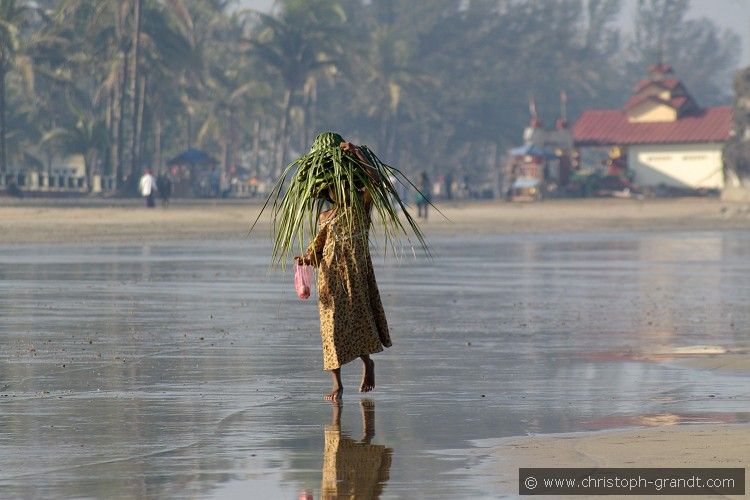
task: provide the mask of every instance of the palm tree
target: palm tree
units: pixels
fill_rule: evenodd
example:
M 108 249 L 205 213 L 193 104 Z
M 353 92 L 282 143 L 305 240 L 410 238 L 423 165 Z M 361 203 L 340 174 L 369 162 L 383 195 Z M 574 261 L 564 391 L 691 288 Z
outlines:
M 200 2 L 192 5 L 192 9 L 187 8 L 187 3 L 182 0 L 174 0 L 165 3 L 142 2 L 142 23 L 138 33 L 139 42 L 138 87 L 134 97 L 137 104 L 133 112 L 133 128 L 131 138 L 131 174 L 136 174 L 141 164 L 150 160 L 160 166 L 162 157 L 164 124 L 168 117 L 181 117 L 185 108 L 189 109 L 187 124 L 188 136 L 192 137 L 192 111 L 200 105 L 206 90 L 206 77 L 204 47 L 212 43 L 211 39 L 216 35 L 214 25 L 222 14 L 226 3 L 218 0 Z
M 145 84 L 146 95 L 141 96 L 142 102 L 141 107 L 147 109 L 139 114 L 139 154 L 144 159 L 148 158 L 147 149 L 148 137 L 152 138 L 153 144 L 150 157 L 158 168 L 162 162 L 163 148 L 162 144 L 163 126 L 169 115 L 180 116 L 183 106 L 178 91 L 181 78 L 187 73 L 200 72 L 203 65 L 203 56 L 196 42 L 192 15 L 180 1 L 170 2 L 170 9 L 157 8 L 151 4 L 144 12 L 144 22 L 141 34 L 142 42 L 142 66 L 141 71 Z
M 126 30 L 126 18 L 130 0 L 123 0 L 116 3 L 109 0 L 46 0 L 49 14 L 44 33 L 52 43 L 40 44 L 34 55 L 42 91 L 39 96 L 38 105 L 43 111 L 43 129 L 50 130 L 71 123 L 69 102 L 72 96 L 79 109 L 87 109 L 106 123 L 108 134 L 108 150 L 100 157 L 105 173 L 114 174 L 118 184 L 122 177 L 127 91 L 128 40 Z M 55 143 L 47 141 L 46 148 L 51 157 L 54 153 Z
M 260 118 L 272 102 L 269 98 L 272 93 L 271 87 L 258 61 L 252 58 L 240 57 L 242 48 L 240 42 L 243 36 L 244 24 L 239 15 L 228 16 L 217 13 L 212 17 L 214 34 L 200 45 L 202 49 L 203 72 L 202 77 L 205 94 L 211 96 L 211 100 L 206 100 L 201 107 L 203 121 L 198 128 L 197 137 L 198 144 L 204 148 L 218 147 L 221 151 L 221 166 L 224 173 L 229 165 L 237 165 L 240 159 L 240 150 L 243 143 L 252 144 L 253 156 L 257 153 L 260 132 L 259 128 Z
M 7 113 L 7 106 L 6 99 L 7 95 L 6 80 L 8 73 L 13 69 L 19 70 L 33 88 L 33 76 L 30 59 L 22 54 L 21 33 L 28 23 L 30 13 L 32 9 L 28 2 L 12 0 L 0 0 L 0 175 L 4 180 L 7 170 L 7 149 L 6 145 L 7 129 L 6 117 Z
M 379 141 L 387 157 L 394 158 L 396 150 L 396 139 L 399 134 L 399 119 L 405 114 L 415 118 L 418 112 L 415 108 L 419 97 L 428 91 L 434 91 L 437 87 L 436 79 L 420 70 L 413 60 L 414 52 L 406 40 L 399 38 L 392 27 L 380 25 L 371 30 L 369 49 L 361 66 L 366 69 L 365 83 L 359 90 L 358 102 L 365 103 L 366 114 L 379 122 Z
M 287 163 L 287 154 L 290 142 L 289 131 L 290 116 L 296 94 L 303 89 L 304 85 L 322 69 L 342 64 L 335 59 L 343 53 L 341 36 L 345 31 L 342 26 L 346 20 L 345 12 L 338 3 L 325 0 L 304 1 L 300 0 L 287 0 L 282 3 L 282 10 L 278 16 L 256 13 L 261 21 L 255 37 L 248 40 L 250 47 L 249 52 L 264 61 L 281 78 L 283 89 L 276 145 L 277 149 L 277 168 L 279 169 Z
M 175 91 L 175 83 L 186 68 L 194 68 L 199 54 L 194 48 L 192 17 L 183 0 L 160 2 L 149 0 L 123 0 L 115 3 L 110 0 L 64 0 L 57 5 L 56 28 L 67 41 L 60 65 L 92 81 L 85 89 L 89 94 L 91 107 L 97 109 L 107 125 L 109 137 L 109 149 L 105 156 L 106 163 L 114 173 L 121 191 L 126 191 L 132 186 L 123 182 L 129 177 L 136 178 L 144 159 L 155 158 L 159 163 L 162 149 L 162 132 L 165 116 L 175 113 L 180 104 Z
M 87 189 L 90 193 L 94 186 L 93 180 L 98 173 L 98 161 L 106 154 L 108 143 L 108 135 L 106 125 L 103 119 L 97 117 L 78 108 L 71 106 L 71 119 L 62 126 L 54 128 L 43 135 L 41 145 L 51 144 L 67 155 L 81 154 L 84 160 Z
M 131 116 L 132 120 L 131 141 L 130 147 L 131 161 L 129 172 L 132 174 L 137 174 L 139 167 L 139 161 L 140 121 L 142 111 L 141 100 L 145 85 L 141 78 L 140 71 L 140 62 L 139 55 L 141 44 L 142 12 L 143 4 L 142 0 L 133 0 L 133 19 L 132 52 L 131 60 L 133 65 L 131 83 L 132 106 Z
M 11 100 L 16 102 L 14 106 L 9 107 L 8 112 L 8 127 L 6 132 L 7 148 L 7 153 L 10 158 L 22 158 L 25 160 L 31 160 L 30 163 L 39 163 L 30 152 L 39 141 L 41 137 L 39 110 L 34 104 L 17 98 L 17 96 L 11 93 Z

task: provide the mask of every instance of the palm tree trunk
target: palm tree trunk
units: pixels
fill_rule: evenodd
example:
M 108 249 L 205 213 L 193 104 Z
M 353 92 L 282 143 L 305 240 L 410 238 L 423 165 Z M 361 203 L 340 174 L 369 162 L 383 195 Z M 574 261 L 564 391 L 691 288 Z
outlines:
M 114 109 L 115 105 L 114 90 L 112 88 L 107 94 L 107 99 L 105 115 L 105 125 L 107 136 L 107 144 L 104 152 L 105 164 L 105 171 L 111 171 L 112 147 L 112 134 L 114 119 Z
M 382 115 L 380 126 L 380 139 L 379 143 L 383 149 L 387 153 L 386 149 L 388 141 L 388 117 L 390 116 L 386 113 Z
M 124 160 L 125 142 L 125 113 L 127 96 L 128 80 L 128 65 L 129 59 L 126 51 L 123 51 L 122 77 L 120 80 L 120 91 L 118 107 L 118 115 L 117 136 L 116 143 L 117 145 L 115 153 L 116 163 L 116 181 L 119 187 L 125 180 L 125 164 Z
M 88 180 L 88 192 L 92 194 L 94 186 L 94 181 L 97 175 L 101 173 L 98 168 L 98 153 L 96 149 L 93 149 L 90 154 L 90 159 L 89 157 L 90 164 L 88 168 L 89 169 Z M 100 190 L 101 188 L 101 178 L 100 180 Z
M 154 154 L 156 166 L 157 171 L 162 168 L 162 146 L 161 142 L 162 128 L 162 124 L 161 109 L 159 109 L 156 114 L 154 124 Z
M 84 171 L 86 183 L 86 189 L 87 193 L 92 193 L 92 184 L 93 180 L 92 169 L 91 153 L 87 152 L 83 154 L 84 164 Z
M 192 113 L 189 109 L 187 112 L 187 118 L 186 137 L 187 149 L 191 149 L 192 147 Z
M 52 155 L 48 150 L 44 152 L 45 158 L 45 174 L 47 181 L 46 187 L 46 191 L 49 191 L 52 186 L 52 180 L 51 182 L 52 172 L 51 168 L 52 166 Z
M 310 135 L 308 138 L 310 142 L 306 144 L 310 144 L 315 136 L 317 131 L 317 85 L 315 85 L 312 90 L 310 110 Z
M 286 164 L 288 140 L 288 129 L 289 117 L 291 109 L 291 103 L 292 89 L 286 89 L 284 93 L 283 102 L 283 107 L 284 109 L 279 126 L 279 134 L 276 142 L 277 154 L 277 164 L 274 169 L 274 175 L 278 176 Z
M 131 150 L 131 160 L 129 172 L 130 176 L 138 172 L 138 146 L 139 98 L 139 57 L 140 43 L 141 21 L 141 12 L 142 0 L 134 0 L 134 21 L 133 44 L 133 69 L 131 85 L 131 93 L 133 97 L 132 108 L 132 125 Z
M 310 128 L 311 94 L 312 90 L 305 93 L 303 117 L 302 132 L 299 137 L 298 146 L 300 150 L 304 150 L 304 148 L 312 141 L 308 138 L 311 134 Z
M 124 12 L 119 8 L 114 9 L 115 17 L 115 41 L 121 47 L 120 53 L 123 60 L 122 67 L 122 76 L 118 73 L 117 84 L 113 90 L 114 108 L 114 112 L 111 142 L 112 146 L 111 155 L 112 166 L 115 184 L 114 189 L 121 190 L 124 171 L 123 173 L 124 127 L 125 91 L 127 87 L 127 76 L 128 60 L 127 51 L 123 42 L 124 20 Z
M 234 112 L 230 110 L 230 117 L 229 121 L 230 125 L 229 134 L 229 140 L 228 163 L 229 168 L 233 168 L 236 175 L 237 160 L 238 138 L 238 132 L 237 132 L 239 128 L 236 122 L 237 121 Z
M 99 168 L 99 153 L 95 148 L 92 153 L 92 182 L 91 186 L 93 187 L 93 183 L 96 176 L 99 175 L 100 177 L 100 190 L 101 188 L 101 175 L 102 173 Z
M 6 123 L 6 76 L 7 72 L 4 57 L 0 57 L 0 174 L 2 182 L 0 185 L 5 184 L 7 171 L 6 132 L 7 134 Z
M 228 138 L 224 137 L 221 142 L 222 153 L 221 157 L 220 170 L 220 178 L 219 197 L 221 197 L 221 190 L 223 189 L 221 185 L 221 179 L 225 179 L 228 168 L 229 144 Z
M 134 152 L 134 158 L 137 160 L 135 172 L 140 173 L 140 162 L 142 155 L 142 140 L 143 120 L 145 104 L 145 98 L 146 76 L 144 73 L 139 79 L 138 92 L 138 102 L 134 140 L 135 147 Z
M 260 120 L 256 119 L 254 124 L 253 131 L 252 151 L 251 156 L 251 165 L 255 170 L 255 176 L 260 178 L 259 154 L 261 127 Z
M 396 109 L 392 116 L 391 124 L 390 125 L 389 130 L 386 131 L 388 138 L 386 145 L 386 153 L 391 162 L 395 159 L 396 144 L 397 140 L 398 116 L 398 109 Z
M 110 134 L 109 138 L 110 150 L 109 148 L 110 175 L 114 174 L 117 183 L 117 166 L 118 152 L 119 130 L 119 101 L 116 88 L 113 88 L 111 97 L 112 107 L 112 117 L 109 129 Z

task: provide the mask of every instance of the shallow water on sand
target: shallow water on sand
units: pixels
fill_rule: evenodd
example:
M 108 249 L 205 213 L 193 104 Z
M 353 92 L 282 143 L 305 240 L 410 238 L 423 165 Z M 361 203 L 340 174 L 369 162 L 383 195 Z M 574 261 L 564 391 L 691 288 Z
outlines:
M 268 274 L 269 243 L 264 241 L 167 242 L 147 245 L 0 245 L 0 492 L 10 497 L 178 497 L 295 498 L 305 490 L 315 498 L 336 492 L 397 498 L 487 496 L 493 493 L 473 475 L 471 455 L 449 451 L 470 448 L 473 440 L 528 434 L 604 429 L 636 424 L 750 421 L 750 386 L 745 375 L 685 368 L 670 350 L 703 344 L 739 351 L 750 347 L 750 234 L 726 231 L 694 233 L 633 233 L 436 237 L 431 239 L 436 259 L 374 260 L 395 347 L 375 356 L 378 388 L 365 399 L 356 391 L 361 367 L 355 362 L 342 369 L 346 391 L 338 426 L 331 406 L 320 399 L 331 382 L 322 370 L 316 303 L 295 298 L 290 270 Z

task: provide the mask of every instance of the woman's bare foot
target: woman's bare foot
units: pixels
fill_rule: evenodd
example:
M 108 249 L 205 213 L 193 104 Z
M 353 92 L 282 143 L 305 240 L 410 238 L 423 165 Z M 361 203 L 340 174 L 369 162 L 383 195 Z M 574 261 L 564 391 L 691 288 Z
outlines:
M 331 370 L 332 380 L 332 392 L 324 396 L 325 400 L 333 402 L 337 402 L 342 400 L 343 392 L 343 386 L 341 381 L 340 368 L 341 367 Z
M 372 391 L 375 387 L 375 382 L 374 361 L 368 357 L 363 359 L 364 365 L 364 371 L 363 376 L 362 383 L 360 387 L 360 392 L 367 392 Z
M 324 399 L 328 401 L 335 402 L 341 401 L 343 396 L 343 388 L 337 388 L 339 389 L 334 388 L 334 389 L 331 393 L 324 395 Z

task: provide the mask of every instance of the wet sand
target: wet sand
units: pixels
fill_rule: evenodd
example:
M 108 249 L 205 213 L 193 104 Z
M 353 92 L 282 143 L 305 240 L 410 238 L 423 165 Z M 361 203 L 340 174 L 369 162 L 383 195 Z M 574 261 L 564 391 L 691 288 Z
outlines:
M 748 369 L 750 310 L 750 222 L 742 206 L 704 200 L 646 202 L 595 200 L 590 203 L 548 202 L 535 205 L 474 204 L 444 207 L 452 225 L 432 217 L 426 228 L 437 259 L 383 259 L 376 250 L 374 262 L 395 346 L 376 356 L 378 388 L 365 399 L 353 390 L 361 373 L 356 364 L 344 367 L 345 399 L 339 424 L 322 397 L 330 381 L 321 368 L 315 303 L 296 300 L 288 274 L 267 272 L 270 243 L 266 236 L 245 238 L 254 206 L 226 204 L 178 206 L 150 211 L 140 207 L 0 207 L 0 277 L 0 428 L 0 489 L 10 497 L 183 497 L 244 498 L 250 490 L 265 498 L 293 498 L 307 490 L 317 499 L 339 473 L 341 493 L 366 489 L 387 498 L 474 498 L 516 494 L 517 467 L 542 465 L 556 457 L 566 466 L 631 457 L 635 465 L 648 466 L 661 449 L 699 464 L 726 466 L 747 461 L 750 429 L 750 389 Z M 367 465 L 359 476 L 341 468 L 350 458 Z M 571 231 L 551 230 L 556 223 Z
M 445 217 L 432 210 L 424 231 L 429 235 L 458 235 L 470 233 L 491 234 L 520 234 L 571 231 L 583 232 L 625 230 L 645 230 L 649 231 L 672 230 L 691 231 L 727 229 L 750 229 L 750 204 L 723 202 L 717 199 L 696 199 L 638 200 L 591 199 L 587 200 L 552 200 L 541 203 L 510 203 L 490 201 L 439 203 L 437 207 Z M 246 236 L 260 209 L 259 202 L 238 203 L 177 201 L 168 208 L 145 209 L 139 200 L 120 200 L 121 206 L 111 206 L 104 200 L 73 203 L 34 200 L 10 201 L 6 199 L 0 210 L 0 242 L 8 243 L 101 242 L 135 242 L 201 238 L 240 239 Z M 260 235 L 268 235 L 268 217 L 264 215 L 257 229 Z
M 693 368 L 697 368 L 707 370 L 719 370 L 728 372 L 732 372 L 750 374 L 750 354 L 745 352 L 741 353 L 731 353 L 714 356 L 700 356 L 685 361 L 685 365 Z
M 750 454 L 750 425 L 699 425 L 681 426 L 670 424 L 666 418 L 661 422 L 641 422 L 649 428 L 588 433 L 581 433 L 488 440 L 477 444 L 477 449 L 470 452 L 482 457 L 482 465 L 475 470 L 478 475 L 496 480 L 497 491 L 510 495 L 518 493 L 518 468 L 557 467 L 610 467 L 614 468 L 653 467 L 696 467 L 742 467 L 747 468 Z

